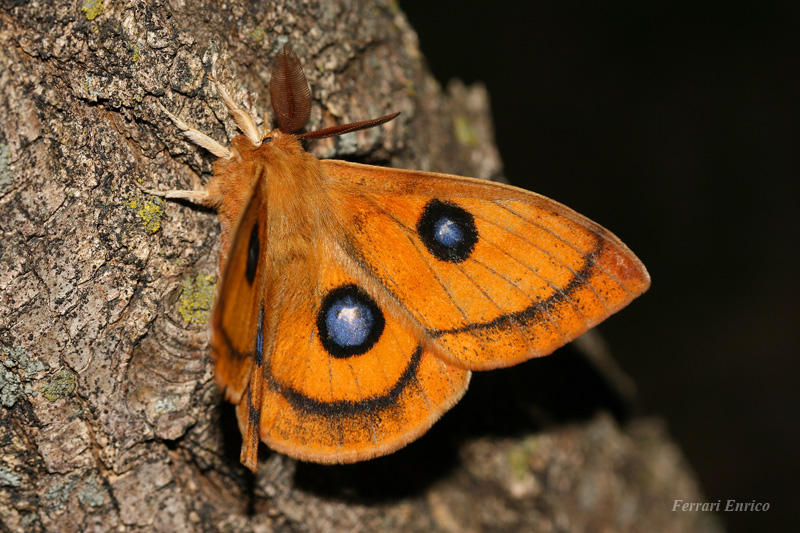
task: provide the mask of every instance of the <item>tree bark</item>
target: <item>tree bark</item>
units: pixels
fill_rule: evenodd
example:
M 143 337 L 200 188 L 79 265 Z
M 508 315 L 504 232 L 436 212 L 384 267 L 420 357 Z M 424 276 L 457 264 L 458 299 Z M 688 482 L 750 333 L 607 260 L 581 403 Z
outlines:
M 595 383 L 608 382 L 579 356 L 553 356 L 563 367 L 531 364 L 477 379 L 466 399 L 425 438 L 392 456 L 352 466 L 327 467 L 303 464 L 262 448 L 260 473 L 253 477 L 238 461 L 239 438 L 232 408 L 221 403 L 208 356 L 208 317 L 214 292 L 219 235 L 215 214 L 186 202 L 163 202 L 140 188 L 189 189 L 209 180 L 213 157 L 186 140 L 158 106 L 162 106 L 222 143 L 235 131 L 233 123 L 208 79 L 212 71 L 236 99 L 264 118 L 271 59 L 289 41 L 303 60 L 315 100 L 309 129 L 401 111 L 401 117 L 384 127 L 310 145 L 314 155 L 496 179 L 501 175 L 484 88 L 454 83 L 444 92 L 426 70 L 412 29 L 393 1 L 163 1 L 0 3 L 0 326 L 0 515 L 4 531 L 464 531 L 599 530 L 716 531 L 718 523 L 706 513 L 672 513 L 673 500 L 703 501 L 698 486 L 679 451 L 656 420 L 627 417 L 628 404 L 613 385 L 606 400 L 571 386 L 575 364 Z M 533 390 L 554 378 L 561 375 L 566 385 L 545 400 Z M 555 407 L 568 393 L 581 397 L 579 408 L 560 413 Z

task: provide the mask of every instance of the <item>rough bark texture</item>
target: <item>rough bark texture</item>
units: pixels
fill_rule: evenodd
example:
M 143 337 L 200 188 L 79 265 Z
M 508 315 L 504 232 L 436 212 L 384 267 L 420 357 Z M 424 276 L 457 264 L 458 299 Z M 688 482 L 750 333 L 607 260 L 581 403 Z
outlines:
M 529 365 L 476 378 L 467 398 L 424 439 L 391 457 L 352 466 L 329 467 L 301 464 L 263 449 L 259 474 L 253 477 L 238 462 L 238 437 L 231 408 L 221 405 L 208 358 L 207 318 L 214 290 L 218 237 L 215 214 L 187 203 L 164 202 L 139 188 L 190 188 L 209 179 L 213 157 L 186 141 L 158 107 L 158 103 L 222 142 L 235 128 L 209 82 L 211 68 L 236 98 L 260 113 L 268 108 L 266 88 L 273 54 L 289 40 L 303 61 L 315 99 L 310 128 L 402 111 L 401 117 L 387 126 L 311 145 L 315 155 L 491 178 L 500 174 L 484 89 L 454 84 L 444 93 L 424 68 L 414 33 L 392 1 L 149 2 L 88 0 L 67 2 L 0 2 L 0 404 L 0 515 L 4 531 L 500 531 L 562 530 L 715 531 L 716 521 L 703 513 L 671 513 L 673 499 L 703 501 L 685 461 L 656 421 L 604 415 L 616 402 L 596 399 L 574 383 L 574 369 L 562 370 L 564 387 L 552 387 L 554 406 L 567 394 L 588 396 L 575 411 L 544 416 L 535 390 L 559 379 L 558 367 Z

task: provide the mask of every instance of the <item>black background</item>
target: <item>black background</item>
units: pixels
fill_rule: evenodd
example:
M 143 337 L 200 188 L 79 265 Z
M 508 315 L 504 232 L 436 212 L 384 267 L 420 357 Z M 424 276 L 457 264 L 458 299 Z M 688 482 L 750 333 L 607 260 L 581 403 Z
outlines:
M 769 502 L 769 512 L 721 513 L 730 532 L 787 530 L 797 522 L 800 463 L 800 357 L 797 349 L 800 325 L 798 151 L 800 147 L 800 39 L 800 3 L 787 1 L 725 2 L 546 1 L 529 3 L 439 0 L 400 2 L 416 30 L 433 74 L 444 84 L 452 78 L 485 83 L 490 92 L 498 142 L 509 181 L 562 202 L 611 229 L 645 262 L 653 278 L 652 290 L 600 327 L 621 365 L 635 380 L 646 412 L 663 416 L 699 475 L 709 501 L 726 500 Z

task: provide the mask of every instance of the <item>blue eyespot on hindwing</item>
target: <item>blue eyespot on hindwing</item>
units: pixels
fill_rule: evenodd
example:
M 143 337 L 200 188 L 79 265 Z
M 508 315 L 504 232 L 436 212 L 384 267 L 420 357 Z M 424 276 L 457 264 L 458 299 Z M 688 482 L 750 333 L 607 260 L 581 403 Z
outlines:
M 374 300 L 354 283 L 336 288 L 331 291 L 323 298 L 317 318 L 317 327 L 323 347 L 333 357 L 344 358 L 365 353 L 378 341 L 385 327 L 385 320 L 382 312 Z
M 258 222 L 253 227 L 250 236 L 248 246 L 247 258 L 245 275 L 248 282 L 251 286 L 253 284 L 255 277 L 258 263 L 260 247 L 258 231 Z
M 478 239 L 478 234 L 473 215 L 454 203 L 433 199 L 426 205 L 417 224 L 417 231 L 423 243 L 431 254 L 440 260 L 452 263 L 460 263 L 470 256 Z

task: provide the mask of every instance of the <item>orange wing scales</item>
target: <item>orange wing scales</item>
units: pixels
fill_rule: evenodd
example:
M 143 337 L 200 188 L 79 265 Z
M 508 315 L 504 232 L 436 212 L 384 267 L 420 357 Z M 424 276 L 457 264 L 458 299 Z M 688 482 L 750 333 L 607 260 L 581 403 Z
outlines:
M 246 419 L 239 418 L 240 422 L 243 426 L 242 431 L 243 442 L 240 461 L 251 470 L 257 469 L 257 452 L 260 439 L 260 427 L 261 411 L 264 393 L 264 370 L 263 363 L 264 341 L 264 327 L 265 319 L 263 306 L 258 314 L 258 322 L 254 350 L 252 359 L 254 363 L 251 367 L 250 383 L 248 388 L 247 401 L 247 410 Z
M 263 440 L 272 448 L 302 459 L 328 463 L 357 461 L 383 454 L 398 448 L 425 432 L 438 418 L 462 396 L 469 379 L 469 372 L 439 364 L 436 358 L 421 347 L 417 347 L 409 359 L 407 367 L 394 384 L 385 393 L 362 397 L 357 400 L 323 400 L 312 397 L 288 385 L 282 384 L 269 374 L 265 374 L 268 386 L 265 392 L 260 422 Z
M 646 289 L 650 281 L 643 266 L 617 238 L 603 228 L 555 202 L 535 194 L 497 184 L 456 177 L 390 169 L 367 173 L 365 165 L 328 161 L 322 163 L 332 176 L 352 184 L 352 189 L 346 189 L 348 210 L 338 213 L 348 221 L 348 252 L 361 269 L 400 302 L 441 349 L 437 354 L 451 364 L 475 371 L 513 365 L 532 357 L 548 354 L 620 309 Z M 465 244 L 461 252 L 454 244 L 451 256 L 425 231 L 440 220 L 458 228 Z M 391 249 L 380 245 L 391 241 Z
M 357 280 L 331 261 L 317 265 L 315 289 L 305 288 L 304 293 L 317 295 L 315 301 L 309 306 L 283 306 L 278 324 L 292 324 L 293 335 L 276 335 L 273 349 L 264 359 L 263 388 L 259 426 L 262 439 L 274 449 L 308 460 L 320 462 L 352 462 L 387 453 L 403 445 L 424 432 L 464 394 L 470 373 L 462 368 L 446 366 L 422 346 L 405 324 L 375 302 L 358 287 Z M 320 332 L 326 309 L 330 308 L 331 297 L 361 298 L 370 304 L 375 317 L 380 316 L 380 333 L 363 353 L 341 352 L 341 347 L 325 346 L 329 335 Z
M 273 71 L 272 101 L 280 128 L 262 133 L 220 86 L 222 98 L 247 136 L 234 137 L 228 150 L 172 117 L 188 135 L 221 156 L 214 164 L 215 177 L 201 196 L 218 209 L 222 228 L 221 279 L 213 317 L 212 353 L 218 382 L 227 400 L 237 404 L 237 418 L 243 437 L 241 461 L 255 472 L 259 440 L 295 458 L 324 463 L 359 461 L 392 452 L 421 435 L 465 393 L 472 371 L 506 366 L 549 353 L 616 312 L 648 288 L 650 279 L 643 265 L 617 237 L 595 223 L 546 197 L 504 185 L 454 176 L 383 168 L 336 161 L 318 161 L 302 149 L 299 138 L 319 138 L 382 124 L 396 115 L 294 135 L 308 119 L 312 101 L 300 60 L 285 46 Z
M 265 237 L 265 228 L 258 221 L 259 211 L 264 208 L 262 198 L 251 191 L 247 206 L 238 221 L 238 231 L 228 251 L 228 258 L 219 288 L 219 294 L 225 294 L 224 298 L 218 296 L 212 319 L 213 330 L 219 334 L 212 335 L 212 356 L 215 362 L 215 375 L 228 400 L 238 405 L 249 385 L 253 352 L 257 335 L 264 288 L 264 275 L 258 272 L 258 260 L 264 260 L 250 248 L 260 247 Z
M 382 393 L 362 397 L 357 400 L 336 400 L 315 398 L 291 386 L 280 383 L 267 368 L 259 377 L 262 381 L 260 400 L 251 394 L 260 387 L 249 386 L 247 396 L 237 405 L 237 416 L 243 436 L 242 463 L 251 468 L 255 468 L 255 454 L 259 436 L 273 448 L 296 457 L 319 462 L 352 462 L 387 453 L 402 446 L 424 432 L 447 410 L 461 398 L 469 380 L 469 371 L 445 366 L 422 347 L 417 345 L 405 369 L 390 388 Z M 258 355 L 257 351 L 249 356 L 255 361 Z
M 592 326 L 586 316 L 603 316 L 610 313 L 604 309 L 600 312 L 597 308 L 589 311 L 576 304 L 594 296 L 593 292 L 589 289 L 594 269 L 593 259 L 596 254 L 586 256 L 586 265 L 573 276 L 566 286 L 555 291 L 547 298 L 535 301 L 530 305 L 518 311 L 500 315 L 488 322 L 480 322 L 446 330 L 434 330 L 429 333 L 444 344 L 451 353 L 458 354 L 458 359 L 468 368 L 477 370 L 512 365 L 535 356 L 548 354 Z M 526 344 L 519 336 L 526 336 L 536 348 L 527 352 L 519 349 Z M 479 343 L 474 342 L 476 337 L 483 340 Z
M 326 207 L 340 224 L 305 242 L 302 234 L 290 233 L 271 246 L 266 217 L 266 173 L 259 177 L 234 234 L 214 321 L 214 345 L 218 378 L 228 398 L 238 402 L 237 415 L 243 436 L 242 462 L 255 470 L 259 438 L 274 449 L 304 460 L 327 463 L 358 461 L 391 452 L 421 435 L 465 393 L 471 371 L 507 366 L 551 352 L 621 308 L 646 289 L 649 279 L 642 265 L 618 239 L 598 225 L 541 196 L 489 183 L 474 184 L 470 181 L 425 174 L 430 183 L 411 173 L 392 170 L 388 184 L 404 189 L 402 195 L 367 180 L 386 178 L 385 170 L 370 178 L 359 165 L 325 162 L 335 181 Z M 365 330 L 341 328 L 350 321 L 363 325 Z M 336 336 L 361 334 L 356 341 Z M 242 320 L 241 307 L 253 310 Z

